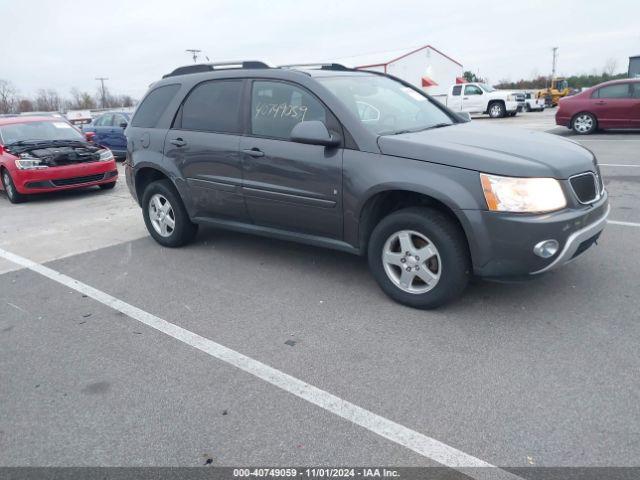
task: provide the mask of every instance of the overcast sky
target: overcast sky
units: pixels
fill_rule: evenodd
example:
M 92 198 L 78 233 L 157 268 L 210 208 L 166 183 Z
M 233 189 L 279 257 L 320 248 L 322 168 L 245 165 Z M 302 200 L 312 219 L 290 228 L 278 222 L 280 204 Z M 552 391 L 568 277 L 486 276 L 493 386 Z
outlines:
M 626 71 L 629 55 L 640 55 L 640 0 L 439 1 L 260 0 L 158 0 L 154 1 L 134 0 L 77 1 L 55 0 L 0 0 L 3 39 L 0 43 L 0 77 L 12 82 L 22 94 L 30 95 L 40 88 L 54 88 L 65 96 L 73 86 L 95 93 L 97 84 L 95 77 L 106 76 L 112 93 L 142 96 L 149 84 L 177 66 L 191 62 L 184 49 L 199 48 L 212 60 L 262 59 L 275 63 L 307 62 L 404 49 L 430 44 L 461 63 L 468 69 L 487 77 L 493 82 L 551 73 L 551 47 L 559 46 L 558 74 L 600 72 L 610 58 L 616 59 L 618 72 Z

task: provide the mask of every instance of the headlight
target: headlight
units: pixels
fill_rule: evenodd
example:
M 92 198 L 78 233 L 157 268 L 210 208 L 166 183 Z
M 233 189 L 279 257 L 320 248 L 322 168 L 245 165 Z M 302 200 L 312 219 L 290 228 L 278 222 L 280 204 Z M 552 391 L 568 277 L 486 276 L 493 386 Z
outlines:
M 110 150 L 106 149 L 102 150 L 101 150 L 99 154 L 99 161 L 108 161 L 113 159 L 114 158 L 112 153 Z
M 566 205 L 566 199 L 559 182 L 552 178 L 525 178 L 505 177 L 481 173 L 480 178 L 485 197 L 489 210 L 494 211 L 528 213 L 543 213 L 563 209 Z
M 48 165 L 42 164 L 40 159 L 34 158 L 20 158 L 15 160 L 15 164 L 18 169 L 23 170 L 41 169 L 48 168 Z

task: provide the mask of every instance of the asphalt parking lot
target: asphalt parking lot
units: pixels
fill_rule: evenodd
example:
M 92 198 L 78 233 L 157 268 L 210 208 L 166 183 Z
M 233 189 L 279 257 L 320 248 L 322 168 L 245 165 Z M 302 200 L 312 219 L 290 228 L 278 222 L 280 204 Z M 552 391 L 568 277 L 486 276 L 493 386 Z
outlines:
M 565 135 L 587 146 L 598 156 L 611 202 L 610 222 L 597 247 L 563 269 L 531 282 L 511 284 L 475 282 L 458 302 L 436 311 L 416 311 L 391 302 L 377 287 L 363 259 L 348 254 L 202 227 L 196 243 L 178 250 L 163 249 L 148 237 L 138 208 L 128 194 L 123 178 L 113 191 L 81 191 L 48 196 L 17 206 L 0 197 L 0 249 L 37 263 L 32 269 L 0 257 L 0 361 L 3 379 L 0 394 L 0 466 L 388 465 L 393 466 L 437 465 L 447 458 L 468 466 L 481 461 L 500 466 L 640 466 L 640 355 L 637 348 L 640 335 L 640 133 L 603 133 L 581 138 L 553 125 L 553 110 L 500 120 L 476 119 Z M 230 349 L 242 368 L 225 359 L 221 345 Z M 49 267 L 50 278 L 37 271 L 38 265 Z M 314 386 L 318 391 L 299 385 L 296 380 Z M 353 413 L 352 405 L 370 413 Z

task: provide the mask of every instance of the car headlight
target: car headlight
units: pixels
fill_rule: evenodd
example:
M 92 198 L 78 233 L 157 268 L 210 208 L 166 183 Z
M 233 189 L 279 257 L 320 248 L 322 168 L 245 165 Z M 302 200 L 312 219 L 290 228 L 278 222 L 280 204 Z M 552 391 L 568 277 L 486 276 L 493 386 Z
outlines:
M 543 213 L 558 210 L 566 207 L 566 199 L 559 182 L 552 178 L 526 178 L 506 177 L 481 173 L 480 178 L 484 194 L 489 210 L 493 211 L 527 213 Z
M 113 159 L 114 157 L 112 153 L 109 149 L 104 149 L 99 152 L 99 161 L 108 161 Z
M 41 169 L 48 168 L 48 165 L 42 163 L 40 159 L 35 158 L 31 157 L 22 157 L 15 160 L 15 164 L 18 169 L 22 170 L 26 170 Z

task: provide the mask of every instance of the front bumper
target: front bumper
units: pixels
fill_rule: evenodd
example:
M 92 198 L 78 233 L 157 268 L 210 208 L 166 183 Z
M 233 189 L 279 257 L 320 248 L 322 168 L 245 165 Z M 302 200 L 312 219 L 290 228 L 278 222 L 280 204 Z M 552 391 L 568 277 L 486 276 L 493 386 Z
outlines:
M 472 229 L 467 236 L 470 240 L 475 275 L 486 277 L 518 277 L 535 275 L 553 270 L 569 262 L 593 245 L 604 228 L 609 211 L 608 197 L 606 191 L 596 203 L 578 208 L 570 208 L 546 214 L 536 215 L 515 214 L 485 211 L 465 211 L 467 225 Z M 551 239 L 558 240 L 560 250 L 548 260 L 537 256 L 532 249 L 540 242 Z
M 101 162 L 96 161 L 63 166 L 51 167 L 43 169 L 25 170 L 15 169 L 11 171 L 12 178 L 18 192 L 25 194 L 43 193 L 98 185 L 117 181 L 118 173 L 116 164 L 114 160 Z

